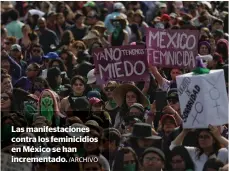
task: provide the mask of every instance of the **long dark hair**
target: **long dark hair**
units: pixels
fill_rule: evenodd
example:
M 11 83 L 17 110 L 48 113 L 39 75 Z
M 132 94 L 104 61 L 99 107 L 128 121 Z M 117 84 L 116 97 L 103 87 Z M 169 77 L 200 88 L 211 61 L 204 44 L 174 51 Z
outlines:
M 114 171 L 119 171 L 124 170 L 124 155 L 130 153 L 132 153 L 134 157 L 136 165 L 135 171 L 138 171 L 139 169 L 140 164 L 139 163 L 137 155 L 134 150 L 130 147 L 124 147 L 122 148 L 117 152 L 114 162 L 112 169 Z
M 124 98 L 123 103 L 120 109 L 120 116 L 122 117 L 126 115 L 126 114 L 129 110 L 129 108 L 127 104 L 126 103 L 126 94 L 129 92 L 134 92 L 136 94 L 137 98 L 137 103 L 139 103 L 139 97 L 140 97 L 139 93 L 135 90 L 134 89 L 132 90 L 128 90 L 125 95 Z
M 198 134 L 198 138 L 201 132 L 207 132 L 214 138 L 212 139 L 216 142 L 213 144 L 213 152 L 207 156 L 210 156 L 214 154 L 215 154 L 217 155 L 219 150 L 221 147 L 220 143 L 219 142 L 211 133 L 209 129 L 203 129 L 199 131 Z M 197 154 L 197 159 L 200 159 L 200 157 L 204 152 L 204 151 L 200 146 L 197 138 L 197 152 L 196 150 Z
M 74 66 L 72 62 L 74 57 L 72 52 L 71 52 L 64 48 L 64 49 L 61 50 L 59 54 L 60 57 L 62 54 L 67 54 L 67 62 L 64 64 L 67 69 L 67 74 L 70 79 L 72 76 L 72 71 Z
M 50 86 L 53 90 L 57 88 L 58 86 L 58 84 L 56 78 L 57 77 L 62 74 L 61 73 L 61 72 L 59 68 L 50 68 L 49 70 L 48 68 L 47 76 L 47 80 Z
M 49 64 L 48 68 L 52 68 L 52 65 L 54 62 L 58 62 L 59 64 L 59 68 L 61 72 L 66 71 L 67 71 L 66 67 L 63 62 L 64 61 L 62 61 L 59 59 L 54 59 L 50 61 Z
M 191 169 L 192 170 L 196 170 L 194 169 L 195 167 L 194 163 L 187 150 L 184 146 L 178 146 L 174 148 L 171 152 L 171 160 L 170 160 L 171 162 L 173 157 L 178 155 L 184 160 L 185 164 L 185 170 Z

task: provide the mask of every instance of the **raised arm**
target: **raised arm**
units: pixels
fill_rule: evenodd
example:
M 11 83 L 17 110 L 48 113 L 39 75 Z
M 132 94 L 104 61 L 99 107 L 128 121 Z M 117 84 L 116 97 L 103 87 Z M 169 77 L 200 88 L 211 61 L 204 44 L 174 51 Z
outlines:
M 149 64 L 149 68 L 152 73 L 160 86 L 162 86 L 164 81 L 164 79 L 161 75 L 156 67 L 151 65 L 152 64 Z
M 185 137 L 189 131 L 189 129 L 183 129 L 181 133 L 177 136 L 175 140 L 173 141 L 172 142 L 170 146 L 170 150 L 172 150 L 174 147 L 182 145 L 183 141 Z
M 223 144 L 223 147 L 228 148 L 229 146 L 229 142 L 226 138 L 221 135 L 217 127 L 215 126 L 209 125 L 209 128 L 214 137 L 219 141 L 222 146 Z

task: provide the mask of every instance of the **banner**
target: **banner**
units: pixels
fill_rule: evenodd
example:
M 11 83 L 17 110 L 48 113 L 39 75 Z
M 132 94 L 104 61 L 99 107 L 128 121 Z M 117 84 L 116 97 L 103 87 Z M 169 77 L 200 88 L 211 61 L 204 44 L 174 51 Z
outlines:
M 224 75 L 224 70 L 211 70 L 209 74 L 194 75 L 191 73 L 180 75 L 176 77 L 177 87 L 179 99 L 181 110 L 181 116 L 183 120 L 183 128 L 208 128 L 209 124 L 216 126 L 222 125 L 228 123 L 228 100 L 227 96 L 225 80 Z
M 148 53 L 148 58 L 150 63 L 155 66 L 171 68 L 177 67 L 178 68 L 187 68 L 191 69 L 195 67 L 196 61 L 195 59 L 198 54 L 198 47 L 199 31 L 193 30 L 171 30 L 167 29 L 167 30 L 163 29 L 147 28 L 146 37 L 146 42 Z
M 147 80 L 149 77 L 148 65 L 147 54 L 144 46 L 124 46 L 120 47 L 113 47 L 107 48 L 101 49 L 103 48 L 96 49 L 93 51 L 93 55 L 95 66 L 96 69 L 99 74 L 97 76 L 97 83 L 104 83 L 111 80 L 118 81 L 138 81 Z

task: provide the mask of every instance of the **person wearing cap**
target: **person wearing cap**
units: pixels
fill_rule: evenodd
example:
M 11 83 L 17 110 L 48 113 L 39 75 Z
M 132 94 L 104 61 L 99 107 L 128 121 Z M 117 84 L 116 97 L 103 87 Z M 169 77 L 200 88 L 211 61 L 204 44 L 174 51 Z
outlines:
M 100 39 L 103 46 L 104 47 L 108 47 L 110 45 L 108 41 L 107 40 L 107 33 L 106 28 L 104 24 L 104 23 L 105 22 L 100 21 L 96 22 L 97 23 L 93 26 L 93 30 L 94 29 L 98 31 L 100 35 Z
M 56 33 L 51 30 L 47 28 L 46 19 L 42 17 L 43 18 L 39 18 L 38 21 L 39 35 L 39 42 L 42 46 L 44 53 L 45 54 L 54 50 L 59 44 L 59 40 L 56 34 Z
M 105 26 L 107 29 L 108 33 L 110 33 L 110 34 L 114 31 L 114 27 L 111 22 L 111 18 L 112 19 L 116 16 L 120 16 L 120 15 L 127 19 L 126 15 L 124 13 L 125 9 L 125 5 L 124 7 L 123 3 L 119 2 L 115 2 L 113 5 L 113 11 L 112 13 L 107 15 L 104 22 Z
M 88 28 L 86 27 L 84 23 L 85 19 L 85 17 L 81 12 L 77 12 L 75 15 L 74 19 L 74 23 L 75 23 L 70 29 L 71 32 L 73 33 L 75 41 L 76 40 L 82 40 L 83 37 L 86 36 L 87 32 L 88 32 Z
M 159 2 L 158 6 L 159 10 L 159 16 L 164 15 L 162 14 L 166 14 L 168 9 L 167 8 L 167 4 L 164 2 Z
M 45 79 L 47 78 L 47 73 L 49 66 L 50 61 L 53 59 L 59 59 L 59 55 L 55 52 L 51 52 L 47 53 L 47 54 L 43 56 L 44 61 L 44 65 L 42 65 L 46 68 L 42 70 L 42 74 L 41 77 Z
M 132 133 L 122 134 L 123 137 L 128 137 L 128 138 L 124 143 L 125 146 L 129 146 L 136 150 L 135 151 L 138 157 L 142 157 L 141 156 L 145 149 L 153 146 L 154 147 L 161 148 L 161 137 L 153 134 L 152 130 L 151 125 L 144 123 L 135 123 L 133 126 Z
M 8 36 L 13 36 L 17 38 L 17 39 L 21 39 L 23 37 L 22 30 L 22 26 L 25 24 L 19 21 L 19 14 L 17 10 L 16 9 L 12 9 L 8 11 L 8 17 L 10 21 L 6 26 Z
M 139 9 L 135 11 L 134 16 L 134 22 L 138 25 L 138 29 L 140 30 L 142 36 L 144 37 L 146 34 L 146 30 L 149 26 L 148 25 L 144 20 L 145 20 L 145 17 L 142 11 L 142 10 Z
M 112 33 L 108 38 L 108 40 L 112 46 L 117 46 L 128 45 L 129 41 L 129 37 L 128 33 L 125 29 L 127 25 L 127 20 L 122 16 L 115 16 L 112 20 L 111 18 L 111 23 L 114 27 L 114 29 Z
M 148 148 L 143 152 L 140 162 L 141 160 L 141 163 L 143 171 L 153 171 L 151 170 L 158 171 L 162 171 L 164 169 L 165 165 L 165 156 L 164 152 L 157 148 L 151 147 L 149 148 Z
M 100 40 L 100 36 L 101 37 L 99 32 L 98 31 L 93 29 L 94 30 L 90 30 L 87 35 L 85 35 L 82 39 L 89 50 L 89 54 L 93 54 L 91 52 L 93 51 L 90 49 L 95 48 L 102 48 L 102 44 Z
M 170 15 L 170 19 L 169 24 L 172 26 L 176 26 L 178 24 L 177 15 L 176 13 L 170 13 L 169 17 Z
M 102 125 L 100 125 L 104 128 L 106 128 L 110 126 L 111 124 L 111 120 L 110 116 L 108 112 L 104 111 L 104 104 L 103 100 L 96 98 L 97 97 L 93 97 L 89 99 L 90 107 L 90 111 L 92 115 L 95 115 L 101 118 L 102 119 L 104 124 Z
M 161 15 L 161 21 L 163 24 L 165 29 L 171 28 L 170 27 L 170 22 L 169 22 L 171 18 L 170 19 L 170 15 L 166 14 L 162 14 L 164 15 Z
M 139 103 L 135 103 L 129 107 L 129 111 L 128 116 L 131 117 L 135 117 L 141 120 L 142 122 L 144 119 L 144 114 L 145 110 L 143 106 L 144 105 L 142 105 Z
M 220 19 L 217 19 L 213 20 L 211 27 L 212 25 L 211 30 L 213 33 L 214 31 L 220 29 L 218 30 L 223 30 L 224 26 L 224 22 Z
M 120 109 L 116 102 L 115 101 L 113 97 L 113 96 L 112 92 L 118 87 L 118 83 L 115 81 L 109 81 L 104 88 L 104 91 L 107 97 L 107 101 L 105 102 L 105 106 L 104 110 L 106 110 L 110 115 L 112 123 L 112 127 L 114 124 L 114 123 L 116 115 Z
M 107 98 L 105 92 L 104 94 L 103 87 L 105 85 L 101 84 L 103 85 L 98 85 L 96 82 L 96 80 L 95 69 L 92 69 L 92 70 L 88 72 L 87 77 L 87 83 L 90 87 L 90 90 L 94 91 L 98 91 L 101 95 L 101 100 L 102 98 L 105 102 Z
M 88 1 L 88 2 L 83 5 L 83 6 L 86 10 L 86 12 L 87 14 L 94 10 L 95 11 L 97 12 L 97 7 L 96 3 L 92 1 Z
M 21 46 L 17 44 L 15 44 L 11 46 L 10 55 L 20 66 L 21 68 L 22 76 L 25 76 L 26 75 L 25 71 L 26 73 L 27 64 L 23 59 L 22 50 Z

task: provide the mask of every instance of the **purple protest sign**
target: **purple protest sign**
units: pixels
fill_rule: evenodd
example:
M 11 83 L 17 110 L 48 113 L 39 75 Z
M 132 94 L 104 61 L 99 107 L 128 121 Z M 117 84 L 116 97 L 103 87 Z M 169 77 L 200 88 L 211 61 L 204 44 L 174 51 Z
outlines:
M 119 47 L 101 48 L 93 50 L 93 56 L 96 69 L 97 70 L 99 74 L 97 76 L 97 82 L 102 83 L 104 83 L 111 80 L 118 81 L 136 81 L 147 80 L 149 76 L 148 69 L 148 65 L 147 54 L 144 46 L 123 46 Z
M 198 45 L 199 31 L 197 30 L 182 30 L 160 29 L 148 28 L 146 34 L 147 48 L 148 58 L 150 63 L 155 66 L 165 67 L 172 68 L 176 67 L 181 68 L 187 68 L 191 69 L 195 67 L 196 63 L 195 59 L 198 54 Z

